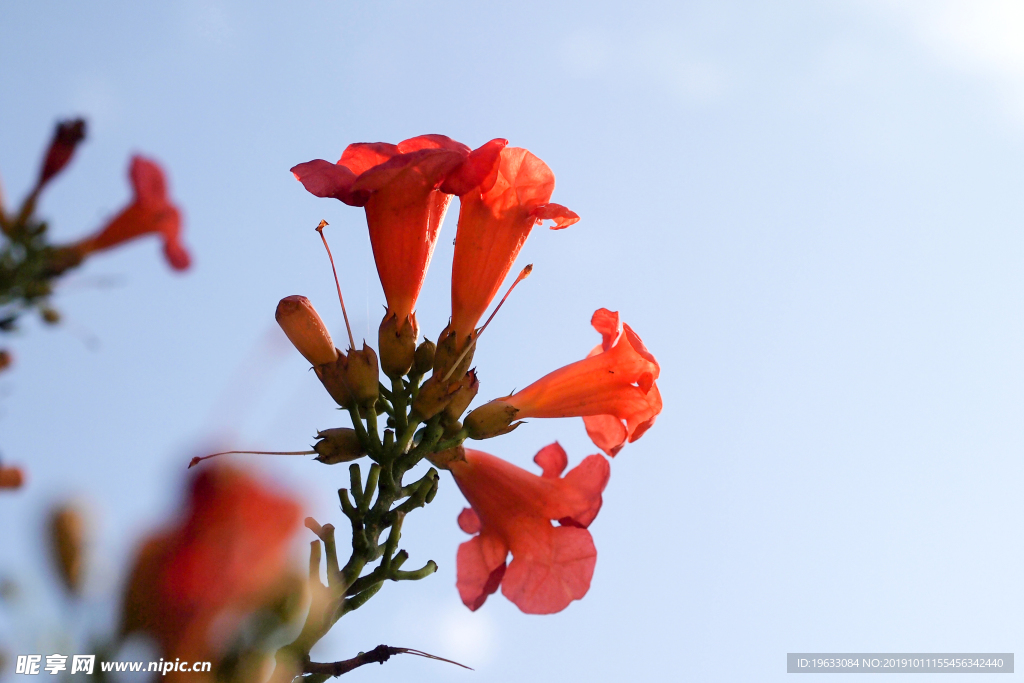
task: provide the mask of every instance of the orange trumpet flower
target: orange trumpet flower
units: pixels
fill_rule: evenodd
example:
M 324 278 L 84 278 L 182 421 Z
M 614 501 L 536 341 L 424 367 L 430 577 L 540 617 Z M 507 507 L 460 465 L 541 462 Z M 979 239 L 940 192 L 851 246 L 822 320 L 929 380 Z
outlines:
M 460 210 L 452 272 L 452 316 L 451 329 L 457 333 L 457 348 L 461 350 L 508 274 L 521 248 L 535 225 L 546 219 L 554 220 L 553 229 L 561 229 L 578 222 L 579 216 L 562 205 L 549 203 L 555 184 L 554 174 L 546 164 L 527 150 L 520 148 L 503 148 L 496 168 L 468 191 L 460 194 Z
M 82 258 L 94 252 L 110 248 L 145 234 L 156 233 L 162 236 L 165 257 L 173 269 L 186 270 L 190 264 L 190 254 L 180 241 L 181 215 L 176 206 L 169 200 L 164 172 L 156 162 L 136 155 L 131 162 L 129 174 L 134 193 L 134 201 L 96 234 L 71 246 Z
M 397 143 L 356 143 L 348 146 L 336 164 L 319 159 L 296 165 L 290 170 L 309 192 L 319 197 L 332 197 L 352 206 L 365 208 L 373 254 L 388 305 L 386 320 L 394 316 L 399 330 L 410 320 L 436 243 L 439 230 L 452 195 L 467 191 L 492 172 L 499 152 L 507 141 L 494 140 L 473 151 L 463 144 L 441 135 L 423 135 Z
M 552 372 L 515 394 L 489 402 L 473 411 L 466 417 L 465 424 L 472 438 L 488 438 L 508 431 L 513 420 L 530 418 L 584 417 L 588 433 L 597 446 L 613 457 L 627 441 L 632 442 L 640 438 L 653 424 L 662 407 L 662 400 L 655 381 L 660 373 L 660 366 L 633 330 L 624 324 L 620 333 L 618 313 L 599 308 L 592 318 L 592 325 L 602 334 L 603 342 L 586 358 Z
M 602 502 L 601 496 L 610 476 L 609 463 L 600 455 L 590 455 L 564 477 L 560 477 L 567 464 L 566 454 L 557 441 L 538 452 L 534 459 L 544 473 L 538 476 L 487 453 L 466 449 L 464 461 L 451 461 L 449 467 L 459 487 L 472 507 L 464 509 L 457 521 L 464 532 L 477 535 L 460 546 L 457 555 L 457 587 L 464 604 L 475 612 L 500 585 L 504 595 L 527 614 L 548 614 L 562 611 L 571 601 L 581 599 L 589 589 L 597 554 L 590 534 L 586 529 L 599 512 Z M 552 526 L 551 520 L 558 520 L 562 526 Z M 506 567 L 509 551 L 513 559 Z

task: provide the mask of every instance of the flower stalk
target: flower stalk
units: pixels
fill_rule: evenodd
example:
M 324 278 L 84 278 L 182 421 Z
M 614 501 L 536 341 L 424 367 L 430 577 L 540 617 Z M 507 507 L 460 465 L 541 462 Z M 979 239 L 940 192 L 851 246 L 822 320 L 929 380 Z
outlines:
M 351 432 L 372 461 L 365 475 L 359 463 L 349 464 L 349 486 L 338 491 L 341 510 L 350 523 L 351 549 L 348 559 L 342 564 L 333 524 L 321 525 L 311 518 L 305 523 L 319 539 L 313 542 L 310 555 L 312 604 L 302 630 L 297 638 L 278 652 L 278 662 L 298 662 L 309 681 L 339 669 L 310 661 L 308 652 L 343 616 L 362 607 L 389 581 L 415 581 L 428 577 L 437 570 L 437 563 L 430 559 L 416 570 L 404 569 L 410 555 L 400 547 L 403 522 L 408 515 L 430 503 L 436 495 L 440 479 L 438 470 L 432 467 L 421 477 L 409 483 L 405 481 L 406 474 L 427 457 L 461 443 L 465 436 L 441 440 L 443 429 L 438 415 L 424 423 L 415 417 L 411 407 L 420 381 L 411 368 L 409 376 L 391 378 L 391 388 L 380 385 L 378 400 L 360 406 L 354 405 L 348 410 L 353 427 Z M 376 407 L 384 405 L 389 419 L 399 431 L 386 429 L 381 437 Z M 326 586 L 320 578 L 322 560 L 326 565 Z

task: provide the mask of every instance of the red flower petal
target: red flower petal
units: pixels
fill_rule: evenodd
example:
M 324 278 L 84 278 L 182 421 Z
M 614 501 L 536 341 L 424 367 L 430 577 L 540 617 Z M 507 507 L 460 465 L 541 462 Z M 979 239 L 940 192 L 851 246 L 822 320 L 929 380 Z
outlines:
M 626 427 L 620 419 L 612 415 L 594 415 L 582 417 L 588 435 L 596 446 L 612 458 L 623 448 L 627 440 L 628 436 Z
M 164 249 L 165 257 L 170 265 L 176 270 L 185 270 L 189 268 L 191 264 L 191 257 L 189 252 L 182 244 L 178 238 L 165 240 Z
M 473 509 L 459 514 L 459 525 L 465 531 L 479 530 L 479 535 L 459 547 L 457 587 L 464 603 L 476 610 L 501 581 L 505 595 L 526 613 L 549 613 L 559 611 L 586 593 L 597 556 L 589 533 L 584 528 L 592 522 L 601 507 L 601 493 L 607 484 L 611 468 L 601 455 L 589 456 L 561 479 L 558 475 L 565 467 L 566 455 L 559 445 L 553 444 L 539 451 L 535 459 L 544 471 L 544 476 L 537 476 L 491 455 L 466 449 L 466 461 L 450 463 L 450 470 Z M 502 573 L 508 551 L 514 557 L 506 572 Z M 566 526 L 553 528 L 551 520 L 559 520 Z
M 544 530 L 538 528 L 531 538 L 531 548 L 518 556 L 514 555 L 502 581 L 502 594 L 527 614 L 551 614 L 565 609 L 571 601 L 581 599 L 589 589 L 597 557 L 597 552 L 590 534 L 587 530 L 571 527 L 552 528 L 549 524 Z
M 476 534 L 480 532 L 481 528 L 481 523 L 477 515 L 472 508 L 464 508 L 458 517 L 457 521 L 461 530 L 468 534 Z
M 554 442 L 540 450 L 534 458 L 534 462 L 542 468 L 543 472 L 542 476 L 548 478 L 558 478 L 567 466 L 568 462 L 567 455 L 558 442 Z
M 440 189 L 445 192 L 455 195 L 463 195 L 475 190 L 486 193 L 492 188 L 497 179 L 501 150 L 507 146 L 508 141 L 504 139 L 494 139 L 471 152 L 461 167 L 446 178 Z
M 589 355 L 595 355 L 600 352 L 610 350 L 621 333 L 621 327 L 620 318 L 618 312 L 613 312 L 601 307 L 593 315 L 591 321 L 592 326 L 602 335 L 602 344 L 593 350 Z
M 499 554 L 487 551 L 488 542 L 495 543 L 494 537 L 476 536 L 460 545 L 457 554 L 457 588 L 463 602 L 470 610 L 474 611 L 484 604 L 487 597 L 496 591 L 505 572 L 505 558 L 507 554 L 507 547 L 500 555 L 500 559 L 496 564 L 494 560 Z
M 572 225 L 580 220 L 579 215 L 564 206 L 558 204 L 551 203 L 544 204 L 532 210 L 531 215 L 539 221 L 546 220 L 553 220 L 555 224 L 550 228 L 554 230 L 563 229 Z
M 301 182 L 306 190 L 317 197 L 326 198 L 335 198 L 347 203 L 346 199 L 350 197 L 350 189 L 357 176 L 349 168 L 320 159 L 298 164 L 290 169 L 294 177 Z

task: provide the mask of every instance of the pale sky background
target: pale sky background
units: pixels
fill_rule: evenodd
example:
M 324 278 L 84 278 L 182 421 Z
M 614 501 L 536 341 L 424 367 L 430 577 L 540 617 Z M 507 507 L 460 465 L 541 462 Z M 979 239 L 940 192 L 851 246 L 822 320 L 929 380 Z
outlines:
M 0 640 L 21 652 L 47 649 L 52 626 L 108 619 L 95 605 L 66 612 L 43 596 L 50 582 L 39 541 L 46 506 L 69 497 L 89 501 L 98 539 L 90 605 L 107 601 L 136 542 L 176 507 L 189 457 L 214 446 L 303 449 L 317 429 L 346 423 L 273 323 L 274 306 L 285 294 L 309 295 L 340 340 L 344 335 L 326 257 L 312 228 L 325 217 L 357 335 L 374 340 L 383 304 L 360 211 L 306 194 L 287 169 L 311 158 L 337 159 L 346 144 L 443 132 L 474 147 L 499 135 L 538 154 L 558 176 L 554 199 L 580 213 L 582 221 L 564 232 L 535 231 L 519 260 L 536 268 L 492 325 L 476 357 L 485 401 L 584 355 L 598 340 L 587 321 L 598 306 L 619 310 L 661 362 L 665 409 L 654 429 L 615 458 L 603 510 L 591 529 L 600 554 L 590 594 L 557 616 L 525 616 L 499 595 L 469 614 L 453 587 L 461 496 L 447 475 L 435 503 L 412 519 L 402 539 L 416 565 L 434 558 L 441 570 L 426 582 L 387 586 L 366 608 L 343 620 L 315 655 L 337 660 L 382 643 L 423 649 L 474 666 L 476 674 L 414 657 L 362 669 L 345 679 L 445 681 L 784 680 L 786 652 L 1021 652 L 1023 637 L 1024 402 L 1024 4 L 983 0 L 941 1 L 521 3 L 0 2 L 0 175 L 6 196 L 19 198 L 32 182 L 55 120 L 79 114 L 89 117 L 89 139 L 40 205 L 57 237 L 70 239 L 98 226 L 127 200 L 126 167 L 133 151 L 160 159 L 184 213 L 195 269 L 172 275 L 152 239 L 95 259 L 65 282 L 55 300 L 67 324 L 47 330 L 33 321 L 2 341 L 17 354 L 17 367 L 0 376 L 0 450 L 32 473 L 25 491 L 0 497 L 0 572 L 22 582 L 26 600 L 46 608 L 0 617 Z M 343 525 L 335 494 L 348 472 L 297 459 L 239 458 L 303 497 L 318 520 Z M 527 467 L 538 449 L 558 438 L 574 463 L 594 451 L 579 420 L 536 421 L 482 448 Z M 433 339 L 447 321 L 453 213 L 443 231 L 418 312 L 424 333 Z

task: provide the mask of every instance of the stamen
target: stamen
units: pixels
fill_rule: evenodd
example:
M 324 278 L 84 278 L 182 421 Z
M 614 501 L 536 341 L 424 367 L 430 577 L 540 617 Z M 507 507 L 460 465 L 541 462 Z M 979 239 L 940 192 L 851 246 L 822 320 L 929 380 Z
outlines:
M 483 325 L 476 332 L 474 337 L 457 359 L 443 378 L 441 382 L 446 382 L 469 352 L 474 348 L 479 338 L 505 302 L 513 290 L 518 284 L 532 273 L 533 268 L 533 264 L 528 264 L 520 273 L 511 285 L 497 306 Z
M 336 270 L 332 255 L 326 239 L 323 233 L 323 228 L 329 224 L 322 219 L 316 230 L 320 235 L 330 260 L 340 302 L 350 342 L 350 349 L 356 349 L 354 339 L 347 314 L 347 311 L 344 303 Z
M 216 453 L 201 457 L 197 456 L 192 458 L 188 467 L 189 470 L 194 466 L 207 459 L 227 454 L 249 454 L 272 455 L 309 455 L 317 452 L 312 450 L 306 451 L 280 452 L 233 450 Z

